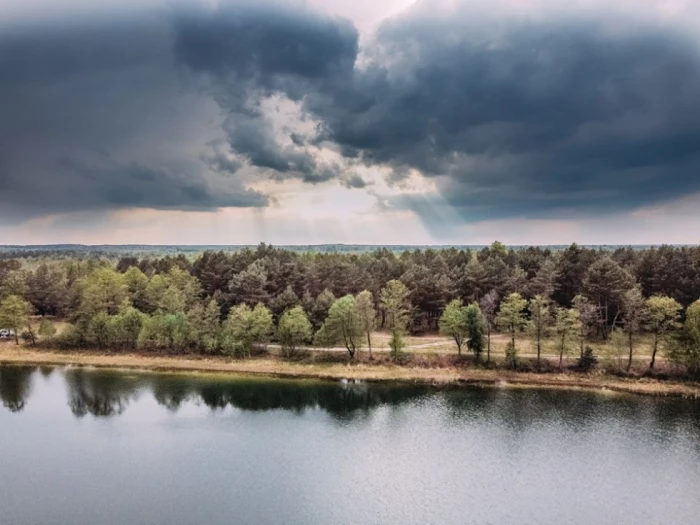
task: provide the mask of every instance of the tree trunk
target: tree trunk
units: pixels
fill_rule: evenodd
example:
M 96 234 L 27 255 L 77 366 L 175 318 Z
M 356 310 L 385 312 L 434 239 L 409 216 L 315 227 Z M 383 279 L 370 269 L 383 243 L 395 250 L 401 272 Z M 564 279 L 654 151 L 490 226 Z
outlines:
M 457 337 L 455 337 L 455 341 L 458 348 L 458 356 L 462 357 L 461 356 L 461 350 L 462 344 Z
M 658 336 L 659 335 L 655 334 L 653 347 L 652 356 L 649 369 L 653 369 L 654 367 L 655 362 L 655 358 L 658 348 Z
M 490 324 L 488 324 L 487 327 L 487 363 L 490 363 Z
M 628 361 L 627 370 L 629 372 L 631 368 L 632 364 L 633 352 L 633 336 L 631 332 L 630 332 L 628 337 L 629 347 L 629 357 Z
M 537 335 L 537 360 L 538 364 L 540 364 L 541 348 L 541 338 L 539 332 Z
M 369 356 L 370 360 L 372 359 L 372 355 L 371 338 L 369 330 L 367 333 L 367 340 L 368 344 Z
M 563 335 L 562 337 L 560 349 L 559 368 L 560 372 L 562 369 L 563 361 L 563 357 L 565 342 L 565 336 Z

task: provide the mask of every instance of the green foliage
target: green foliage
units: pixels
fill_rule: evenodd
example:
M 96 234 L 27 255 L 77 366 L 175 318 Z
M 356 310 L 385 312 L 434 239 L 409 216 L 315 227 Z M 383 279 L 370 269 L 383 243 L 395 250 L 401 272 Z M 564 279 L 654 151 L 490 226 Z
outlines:
M 262 345 L 269 341 L 274 332 L 273 316 L 271 311 L 267 307 L 260 303 L 259 303 L 252 309 L 250 329 L 252 333 L 253 340 L 255 344 Z
M 223 340 L 222 345 L 224 353 L 240 357 L 249 357 L 254 346 L 265 343 L 268 341 L 274 329 L 272 313 L 263 304 L 258 304 L 252 310 L 247 304 L 241 304 L 231 309 L 223 327 Z
M 206 305 L 198 304 L 191 308 L 187 315 L 188 321 L 190 328 L 190 337 L 191 345 L 203 352 L 211 354 L 215 353 L 219 350 L 221 336 L 220 309 L 216 300 L 212 299 Z
M 63 313 L 68 294 L 63 272 L 54 264 L 50 265 L 45 263 L 40 265 L 36 270 L 27 274 L 26 279 L 27 290 L 25 295 L 27 299 L 33 306 L 36 312 L 41 315 L 59 315 Z
M 197 304 L 200 291 L 200 287 L 195 277 L 174 265 L 167 273 L 154 275 L 150 280 L 143 294 L 143 300 L 149 312 L 161 312 L 174 314 L 183 312 Z
M 389 341 L 389 345 L 393 359 L 398 360 L 405 345 L 403 331 L 399 330 L 393 330 L 391 333 L 391 337 Z
M 634 344 L 634 337 L 639 331 L 644 318 L 645 308 L 645 301 L 643 297 L 639 285 L 623 292 L 621 309 L 624 320 L 624 331 L 627 335 L 628 339 L 629 355 L 627 370 L 630 370 L 632 364 Z
M 117 346 L 134 349 L 137 347 L 139 336 L 143 327 L 145 320 L 147 316 L 129 304 L 126 300 L 122 305 L 118 315 L 114 317 L 113 322 L 114 338 Z
M 686 318 L 680 331 L 672 340 L 670 346 L 669 357 L 673 362 L 682 366 L 686 367 L 691 374 L 696 375 L 700 374 L 700 300 L 697 300 L 686 309 Z
M 336 299 L 332 292 L 325 288 L 315 299 L 307 292 L 304 303 L 305 303 L 304 308 L 308 313 L 313 326 L 314 330 L 319 330 L 327 316 L 330 308 Z
M 453 338 L 457 346 L 458 351 L 458 355 L 461 355 L 462 346 L 468 335 L 468 330 L 466 308 L 463 304 L 461 299 L 455 299 L 447 304 L 439 321 L 439 325 L 440 333 Z
M 583 288 L 587 295 L 598 308 L 598 322 L 603 334 L 607 338 L 610 320 L 615 318 L 620 312 L 624 294 L 634 286 L 634 278 L 616 262 L 607 256 L 594 262 L 585 273 L 583 280 Z
M 156 348 L 178 351 L 184 351 L 190 338 L 190 327 L 186 315 L 182 312 L 173 314 L 163 312 L 159 312 L 147 318 L 139 335 L 138 346 L 145 349 Z
M 225 354 L 244 358 L 249 356 L 254 342 L 252 324 L 252 309 L 245 303 L 236 306 L 230 310 L 229 314 L 223 326 L 222 348 Z
M 253 262 L 244 270 L 236 275 L 234 275 L 229 283 L 229 289 L 232 293 L 234 302 L 238 303 L 242 302 L 251 306 L 264 301 L 268 299 L 268 294 L 266 290 L 267 278 L 267 272 L 261 259 Z
M 83 279 L 82 288 L 80 295 L 81 299 L 78 314 L 90 318 L 98 313 L 113 314 L 117 313 L 120 306 L 127 297 L 127 288 L 124 282 L 123 275 L 110 268 L 98 268 Z
M 321 329 L 321 334 L 318 339 L 328 344 L 342 343 L 346 348 L 352 360 L 361 347 L 364 334 L 363 326 L 357 310 L 355 298 L 351 295 L 347 295 L 334 302 L 329 311 L 328 316 Z
M 491 328 L 496 325 L 508 333 L 513 346 L 527 316 L 538 348 L 548 335 L 548 313 L 557 312 L 554 327 L 560 357 L 570 351 L 576 337 L 583 357 L 585 346 L 593 337 L 620 339 L 631 357 L 638 332 L 646 329 L 652 336 L 651 368 L 659 351 L 670 350 L 676 362 L 693 370 L 693 331 L 678 325 L 683 309 L 700 296 L 700 247 L 677 247 L 601 249 L 573 245 L 565 248 L 508 248 L 498 242 L 484 249 L 363 249 L 349 255 L 341 246 L 326 250 L 285 250 L 266 245 L 184 255 L 120 252 L 118 262 L 101 252 L 49 258 L 46 252 L 24 253 L 19 260 L 0 257 L 0 302 L 14 296 L 24 300 L 35 313 L 72 321 L 59 335 L 46 336 L 49 321 L 42 322 L 42 337 L 51 345 L 70 347 L 134 348 L 214 354 L 250 355 L 253 348 L 271 339 L 274 321 L 301 303 L 317 333 L 316 340 L 344 344 L 351 355 L 366 344 L 372 350 L 371 334 L 376 324 L 391 331 L 392 356 L 396 359 L 408 331 L 437 330 L 456 338 L 459 353 L 465 344 L 478 355 L 483 344 L 489 358 Z M 560 316 L 568 306 L 576 310 L 580 324 Z M 467 315 L 473 301 L 479 301 L 482 317 L 473 310 L 471 325 Z M 14 332 L 33 336 L 26 321 Z M 227 316 L 242 317 L 233 330 Z M 530 302 L 523 307 L 523 297 L 509 292 L 525 293 Z M 353 315 L 343 307 L 354 301 Z M 506 297 L 499 312 L 499 297 Z M 485 344 L 478 331 L 486 332 Z M 238 307 L 248 304 L 245 314 Z
M 592 304 L 588 298 L 582 295 L 576 295 L 572 301 L 572 308 L 577 312 L 580 323 L 579 328 L 578 335 L 580 346 L 580 355 L 582 358 L 584 351 L 584 345 L 586 338 L 597 322 L 598 318 L 598 309 Z
M 518 362 L 518 356 L 517 349 L 512 341 L 507 343 L 505 350 L 505 364 L 509 367 L 513 369 L 517 368 Z
M 145 311 L 148 307 L 147 292 L 149 284 L 149 279 L 140 269 L 134 266 L 130 266 L 123 275 L 123 279 L 126 286 L 129 300 L 138 310 Z
M 376 311 L 374 305 L 374 299 L 371 292 L 364 290 L 355 298 L 355 306 L 360 327 L 362 331 L 366 336 L 370 357 L 372 356 L 371 333 L 375 328 L 376 324 Z
M 668 332 L 679 327 L 678 321 L 680 317 L 681 305 L 674 299 L 669 297 L 656 295 L 649 298 L 646 302 L 646 309 L 644 315 L 644 323 L 647 330 L 653 334 L 653 341 L 652 356 L 650 364 L 650 368 L 654 368 L 656 356 L 660 343 L 664 342 Z
M 25 297 L 28 295 L 27 274 L 25 271 L 17 269 L 7 272 L 0 283 L 0 299 L 3 299 L 13 295 L 21 297 Z
M 291 286 L 287 286 L 283 292 L 273 298 L 270 302 L 270 308 L 273 314 L 277 319 L 285 311 L 295 306 L 299 305 L 299 298 L 293 290 Z
M 510 293 L 502 302 L 498 313 L 495 320 L 497 325 L 508 332 L 511 336 L 511 343 L 515 351 L 515 341 L 516 333 L 523 329 L 527 324 L 527 322 L 524 311 L 527 305 L 527 301 L 518 293 Z
M 280 319 L 277 332 L 278 338 L 282 347 L 283 355 L 290 357 L 294 356 L 299 346 L 310 340 L 312 333 L 312 329 L 311 324 L 304 310 L 300 306 L 296 306 L 283 313 Z
M 552 323 L 549 300 L 545 297 L 541 295 L 537 295 L 529 301 L 530 321 L 530 327 L 535 339 L 537 354 L 537 361 L 540 362 L 541 352 L 541 345 L 542 339 L 547 337 Z
M 583 355 L 579 358 L 578 363 L 578 369 L 582 371 L 588 371 L 595 367 L 598 363 L 598 358 L 594 355 L 594 351 L 592 347 L 586 345 Z
M 581 323 L 578 310 L 572 309 L 558 308 L 555 313 L 555 331 L 557 335 L 559 352 L 559 367 L 561 370 L 563 363 L 563 357 L 567 351 L 569 341 L 574 339 L 580 331 L 581 327 Z
M 386 326 L 391 331 L 392 337 L 390 343 L 391 352 L 394 359 L 398 358 L 399 353 L 404 346 L 403 337 L 407 329 L 408 323 L 410 319 L 411 305 L 409 301 L 410 292 L 403 282 L 396 280 L 390 280 L 380 293 L 381 308 L 383 309 L 386 321 Z
M 557 287 L 557 281 L 559 274 L 555 261 L 552 259 L 546 259 L 542 264 L 536 274 L 528 284 L 528 291 L 533 297 L 538 295 L 546 299 L 551 299 L 551 298 Z
M 54 323 L 48 319 L 42 317 L 38 330 L 38 335 L 45 339 L 49 339 L 56 335 L 57 330 Z
M 478 363 L 485 346 L 485 340 L 484 336 L 485 328 L 485 319 L 477 303 L 472 303 L 465 308 L 467 346 L 474 354 Z
M 498 308 L 498 292 L 494 289 L 492 289 L 479 300 L 479 305 L 483 314 L 485 322 L 487 341 L 487 363 L 490 362 L 491 334 L 491 329 L 495 322 L 496 315 Z
M 103 311 L 99 311 L 91 317 L 88 323 L 88 338 L 95 343 L 97 347 L 101 349 L 106 347 L 112 343 L 114 339 L 114 333 L 112 319 L 110 315 Z
M 32 305 L 21 297 L 16 295 L 11 295 L 0 301 L 0 327 L 14 330 L 17 343 L 19 343 L 18 336 L 21 328 L 26 326 L 31 335 L 31 328 L 29 325 L 29 318 L 33 309 Z

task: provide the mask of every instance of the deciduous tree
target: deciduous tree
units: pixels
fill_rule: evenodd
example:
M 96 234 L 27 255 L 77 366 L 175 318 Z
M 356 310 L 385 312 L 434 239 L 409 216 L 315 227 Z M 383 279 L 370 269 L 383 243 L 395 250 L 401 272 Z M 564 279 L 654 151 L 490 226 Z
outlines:
M 19 344 L 19 330 L 26 326 L 34 344 L 34 338 L 29 321 L 29 317 L 32 312 L 32 305 L 21 297 L 16 295 L 12 295 L 7 297 L 0 302 L 0 327 L 13 330 L 15 334 L 16 343 Z
M 633 357 L 634 337 L 639 331 L 644 318 L 645 308 L 645 301 L 643 297 L 639 286 L 634 287 L 623 294 L 621 306 L 624 322 L 624 331 L 628 338 L 629 357 L 627 367 L 628 372 L 631 369 Z
M 411 305 L 409 300 L 410 292 L 407 288 L 404 283 L 398 280 L 392 280 L 387 283 L 386 287 L 381 290 L 380 295 L 381 307 L 385 313 L 386 325 L 391 332 L 392 336 L 389 342 L 393 359 L 397 359 L 400 352 L 404 347 L 403 337 L 407 329 L 408 323 L 410 319 Z
M 559 369 L 561 370 L 563 363 L 563 357 L 566 350 L 568 341 L 576 337 L 580 331 L 580 318 L 577 310 L 573 309 L 557 308 L 555 315 L 555 330 L 558 338 L 559 356 Z
M 282 347 L 283 354 L 288 357 L 293 356 L 300 345 L 306 342 L 311 338 L 312 332 L 311 324 L 305 312 L 301 306 L 296 306 L 283 313 L 280 319 L 278 327 L 278 338 Z
M 526 326 L 527 322 L 524 311 L 527 305 L 527 301 L 518 293 L 511 293 L 502 302 L 498 313 L 496 317 L 496 324 L 504 330 L 508 331 L 511 338 L 511 343 L 515 351 L 516 347 L 516 333 Z
M 537 295 L 529 301 L 530 318 L 532 334 L 534 334 L 537 353 L 537 361 L 539 364 L 541 357 L 541 349 L 542 339 L 547 337 L 552 322 L 550 308 L 549 300 L 540 295 Z
M 487 363 L 490 362 L 491 338 L 491 329 L 494 324 L 498 307 L 498 295 L 497 290 L 493 289 L 483 296 L 479 302 L 481 309 L 485 319 L 487 340 Z
M 355 305 L 359 321 L 362 331 L 366 336 L 370 360 L 372 357 L 371 332 L 375 329 L 376 317 L 376 311 L 374 305 L 374 299 L 371 292 L 366 289 L 356 296 Z
M 360 349 L 363 335 L 363 330 L 357 310 L 355 299 L 352 295 L 347 295 L 336 300 L 331 307 L 327 318 L 322 327 L 324 338 L 329 344 L 336 344 L 340 342 L 345 346 L 349 354 L 350 359 L 354 358 L 357 351 Z
M 468 347 L 473 353 L 478 364 L 480 357 L 483 352 L 484 346 L 484 333 L 485 319 L 477 303 L 474 302 L 465 307 L 466 332 L 467 342 Z
M 671 340 L 669 356 L 672 361 L 686 367 L 691 374 L 695 375 L 700 374 L 700 299 L 690 305 L 687 309 L 684 323 L 679 333 Z
M 651 296 L 646 303 L 646 310 L 644 315 L 646 328 L 653 334 L 653 338 L 652 355 L 650 363 L 650 369 L 654 368 L 656 356 L 660 343 L 664 341 L 666 336 L 669 331 L 679 326 L 678 322 L 680 315 L 681 306 L 675 299 L 664 296 Z
M 457 346 L 459 356 L 461 356 L 462 345 L 467 337 L 468 326 L 467 325 L 466 308 L 463 304 L 461 299 L 454 299 L 447 304 L 439 321 L 440 333 L 452 338 Z

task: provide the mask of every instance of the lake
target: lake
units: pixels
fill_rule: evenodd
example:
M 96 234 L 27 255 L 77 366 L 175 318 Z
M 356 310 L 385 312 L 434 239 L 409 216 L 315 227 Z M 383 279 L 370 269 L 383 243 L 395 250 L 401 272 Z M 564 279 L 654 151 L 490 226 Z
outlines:
M 242 524 L 688 524 L 700 524 L 700 402 L 603 393 L 492 388 L 435 389 L 405 385 L 359 384 L 128 372 L 91 369 L 0 366 L 0 521 L 3 525 Z

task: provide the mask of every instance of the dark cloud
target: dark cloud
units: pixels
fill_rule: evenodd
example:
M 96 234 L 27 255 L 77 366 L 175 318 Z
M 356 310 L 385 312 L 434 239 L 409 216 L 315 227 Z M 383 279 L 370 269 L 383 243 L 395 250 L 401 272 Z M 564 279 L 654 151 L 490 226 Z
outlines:
M 297 102 L 308 94 L 327 89 L 341 78 L 350 78 L 358 50 L 358 33 L 348 21 L 326 17 L 298 5 L 264 2 L 223 1 L 216 6 L 188 12 L 176 18 L 175 31 L 175 50 L 177 58 L 192 71 L 206 77 L 209 91 L 226 115 L 224 126 L 232 150 L 244 156 L 252 165 L 272 170 L 274 179 L 296 177 L 311 183 L 322 182 L 334 177 L 331 169 L 320 164 L 299 133 L 289 132 L 282 137 L 275 133 L 271 118 L 260 105 L 265 98 L 279 93 Z
M 351 173 L 340 180 L 346 187 L 350 189 L 361 189 L 367 187 L 367 183 L 362 177 L 355 173 Z
M 467 220 L 523 215 L 530 217 L 625 210 L 700 190 L 700 62 L 696 43 L 669 28 L 629 27 L 619 21 L 548 19 L 536 22 L 482 19 L 465 11 L 426 12 L 424 3 L 415 10 L 388 22 L 380 30 L 372 52 L 378 58 L 356 74 L 343 89 L 314 94 L 307 102 L 307 108 L 325 123 L 323 140 L 332 142 L 369 164 L 381 163 L 394 167 L 394 179 L 400 179 L 413 168 L 435 179 L 442 205 L 451 205 Z M 401 203 L 427 217 L 424 199 L 400 198 Z
M 268 197 L 246 187 L 262 177 L 277 179 L 296 177 L 313 183 L 334 178 L 338 174 L 318 162 L 313 153 L 297 141 L 279 139 L 261 105 L 264 98 L 276 92 L 297 96 L 342 68 L 352 70 L 358 37 L 350 24 L 321 17 L 309 12 L 241 2 L 222 2 L 215 11 L 177 9 L 146 12 L 110 20 L 88 17 L 80 23 L 57 19 L 54 24 L 4 30 L 0 36 L 0 174 L 0 217 L 5 220 L 53 213 L 135 207 L 175 209 L 213 209 L 226 206 L 257 207 L 268 205 Z
M 300 4 L 258 1 L 223 0 L 215 6 L 189 11 L 177 17 L 175 46 L 177 55 L 193 69 L 223 78 L 233 75 L 236 81 L 257 89 L 290 89 L 289 83 L 302 80 L 323 82 L 333 75 L 346 73 L 352 70 L 358 51 L 358 33 L 350 22 L 325 16 L 304 8 Z M 304 96 L 303 90 L 297 95 Z
M 114 208 L 211 209 L 228 206 L 265 206 L 270 198 L 248 188 L 262 178 L 277 180 L 293 178 L 312 184 L 335 180 L 349 188 L 364 188 L 368 183 L 352 170 L 357 163 L 391 167 L 390 183 L 400 183 L 415 170 L 434 181 L 436 193 L 382 201 L 395 207 L 413 209 L 429 222 L 446 216 L 438 208 L 448 206 L 462 221 L 515 216 L 538 217 L 623 211 L 700 190 L 700 62 L 697 45 L 679 29 L 608 19 L 575 20 L 543 15 L 524 22 L 500 13 L 497 19 L 454 6 L 447 10 L 425 1 L 385 23 L 360 53 L 357 30 L 347 21 L 323 15 L 293 2 L 222 0 L 213 6 L 179 7 L 108 22 L 56 23 L 52 30 L 3 30 L 0 40 L 0 202 L 2 217 Z M 287 114 L 269 109 L 271 99 L 295 105 L 303 125 L 286 122 Z M 345 158 L 342 162 L 321 152 L 325 147 Z
M 229 173 L 234 166 L 219 159 L 215 171 L 199 158 L 211 153 L 207 141 L 224 134 L 216 124 L 218 110 L 214 104 L 188 86 L 174 65 L 169 25 L 161 14 L 118 22 L 76 25 L 64 23 L 48 30 L 6 31 L 0 37 L 0 70 L 3 76 L 0 92 L 0 216 L 5 220 L 54 213 L 136 207 L 175 209 L 212 209 L 222 206 L 265 206 L 268 197 L 246 188 L 240 180 L 215 173 L 226 168 Z

